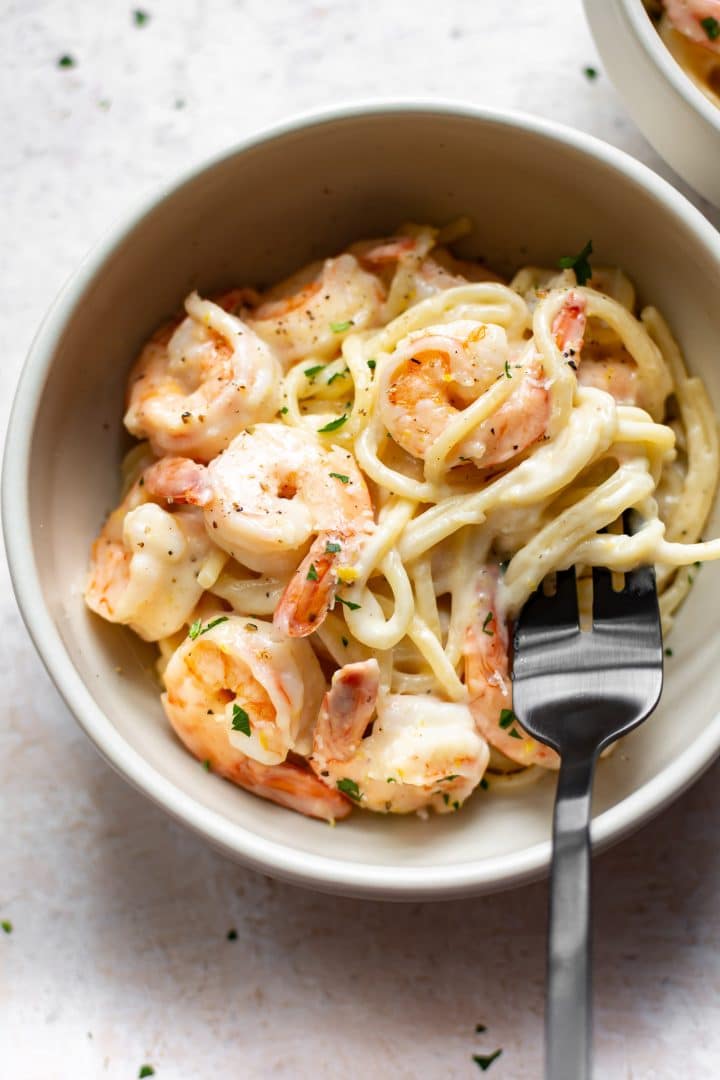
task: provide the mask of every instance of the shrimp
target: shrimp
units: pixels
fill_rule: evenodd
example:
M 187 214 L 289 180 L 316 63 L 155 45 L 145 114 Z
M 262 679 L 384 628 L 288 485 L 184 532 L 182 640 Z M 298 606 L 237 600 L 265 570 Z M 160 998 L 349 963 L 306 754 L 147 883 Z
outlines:
M 456 444 L 448 461 L 449 468 L 467 460 L 482 468 L 499 465 L 517 455 L 543 436 L 549 420 L 550 410 L 549 392 L 541 362 L 535 359 L 526 360 L 527 344 L 523 341 L 520 354 L 512 351 L 503 327 L 466 320 L 461 320 L 412 332 L 403 339 L 382 371 L 380 381 L 380 414 L 387 429 L 395 441 L 412 456 L 423 459 L 451 421 L 464 409 L 502 377 L 515 378 L 516 385 L 509 396 L 490 417 L 480 423 Z
M 487 566 L 479 572 L 475 585 L 475 601 L 473 617 L 466 631 L 463 651 L 465 659 L 465 680 L 470 697 L 470 708 L 478 730 L 491 745 L 509 758 L 525 766 L 536 764 L 549 768 L 558 768 L 559 760 L 555 751 L 532 738 L 526 733 L 512 711 L 512 691 L 509 673 L 509 637 L 507 625 L 499 600 L 498 569 Z
M 708 25 L 713 28 L 720 22 L 720 0 L 663 0 L 667 19 L 677 31 L 695 43 L 713 52 L 720 53 L 720 36 L 716 33 L 712 33 L 705 27 Z
M 253 760 L 265 765 L 278 765 L 285 761 L 290 751 L 303 755 L 309 754 L 312 744 L 312 730 L 325 689 L 325 680 L 312 648 L 307 642 L 287 640 L 267 621 L 219 612 L 205 612 L 205 625 L 198 620 L 168 662 L 164 675 L 166 691 L 162 701 L 173 726 L 182 717 L 204 720 L 209 717 L 223 730 L 231 746 Z
M 193 291 L 185 302 L 187 316 L 170 334 L 167 328 L 156 333 L 143 350 L 130 375 L 124 426 L 134 435 L 149 439 L 156 454 L 183 454 L 205 461 L 210 460 L 227 447 L 236 434 L 252 424 L 273 418 L 279 406 L 282 371 L 279 362 L 267 344 L 245 323 L 218 304 L 202 299 Z M 220 299 L 233 307 L 243 292 L 236 290 Z
M 215 549 L 207 533 L 201 514 L 191 507 L 178 508 L 173 514 L 151 501 L 144 479 L 145 472 L 133 485 L 119 506 L 111 513 L 92 547 L 90 571 L 84 594 L 85 603 L 94 612 L 109 621 L 129 625 L 143 640 L 154 641 L 179 631 L 189 618 L 203 591 L 197 578 L 207 558 Z
M 593 387 L 609 393 L 618 404 L 634 405 L 639 403 L 640 393 L 637 365 L 624 347 L 616 348 L 611 355 L 607 355 L 607 346 L 601 337 L 589 336 L 586 341 L 586 307 L 584 299 L 577 293 L 572 292 L 553 323 L 553 332 L 567 362 L 576 371 L 578 385 L 585 387 Z
M 248 322 L 258 336 L 268 343 L 281 359 L 286 369 L 298 360 L 311 357 L 326 361 L 337 355 L 346 334 L 378 325 L 386 292 L 378 277 L 364 270 L 353 255 L 343 254 L 310 266 L 268 292 L 258 307 L 248 317 Z
M 365 481 L 351 453 L 336 446 L 325 447 L 316 434 L 305 429 L 259 423 L 252 431 L 239 434 L 225 453 L 211 462 L 207 468 L 186 459 L 165 459 L 153 466 L 147 479 L 149 489 L 158 496 L 203 506 L 207 527 L 214 540 L 241 563 L 261 573 L 292 575 L 275 613 L 275 625 L 291 637 L 307 636 L 321 624 L 334 598 L 338 581 L 354 581 L 353 563 L 374 526 L 373 509 Z
M 470 709 L 465 704 L 449 703 L 431 695 L 421 696 L 380 693 L 378 660 L 373 659 L 345 665 L 334 673 L 331 688 L 324 698 L 315 730 L 311 766 L 327 785 L 349 793 L 361 807 L 378 812 L 409 813 L 430 807 L 440 814 L 458 809 L 480 782 L 488 764 L 489 751 L 485 740 L 477 733 Z M 372 722 L 372 734 L 364 734 Z

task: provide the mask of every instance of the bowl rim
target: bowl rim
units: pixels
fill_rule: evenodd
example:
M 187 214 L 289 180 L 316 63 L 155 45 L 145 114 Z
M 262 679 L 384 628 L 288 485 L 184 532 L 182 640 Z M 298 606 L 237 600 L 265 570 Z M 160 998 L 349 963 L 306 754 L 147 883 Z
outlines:
M 643 0 L 616 0 L 624 10 L 637 39 L 651 60 L 688 106 L 700 113 L 704 120 L 720 133 L 720 108 L 707 98 L 672 54 L 660 36 L 643 4 Z M 593 0 L 585 0 L 587 4 Z
M 156 207 L 184 186 L 239 154 L 305 129 L 375 116 L 428 114 L 465 118 L 543 137 L 577 151 L 622 174 L 676 218 L 688 234 L 720 264 L 720 236 L 698 210 L 669 183 L 629 155 L 595 137 L 557 123 L 515 111 L 484 108 L 457 99 L 418 99 L 365 100 L 298 114 L 253 134 L 185 169 L 176 179 L 140 199 L 96 244 L 63 286 L 37 331 L 20 376 L 8 426 L 2 476 L 2 518 L 11 579 L 23 620 L 43 663 L 71 713 L 106 760 L 137 789 L 224 852 L 247 865 L 293 883 L 330 892 L 380 899 L 441 899 L 501 890 L 541 877 L 549 866 L 551 842 L 545 841 L 518 852 L 439 866 L 375 865 L 301 851 L 293 846 L 263 837 L 206 806 L 156 771 L 140 752 L 127 743 L 95 701 L 69 657 L 58 630 L 47 611 L 35 562 L 29 512 L 29 472 L 33 428 L 51 362 L 63 329 L 96 274 L 130 234 Z M 641 825 L 687 788 L 720 753 L 720 712 L 697 739 L 657 775 L 592 821 L 593 847 L 606 847 Z

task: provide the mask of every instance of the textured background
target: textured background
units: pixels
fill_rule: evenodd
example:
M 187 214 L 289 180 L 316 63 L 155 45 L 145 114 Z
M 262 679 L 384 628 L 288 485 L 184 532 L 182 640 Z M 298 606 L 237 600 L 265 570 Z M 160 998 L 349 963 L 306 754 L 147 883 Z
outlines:
M 80 733 L 46 677 L 20 622 L 3 567 L 0 585 L 0 682 L 5 703 L 0 738 L 0 918 L 13 921 L 13 933 L 0 935 L 0 1073 L 23 1080 L 127 1080 L 147 1061 L 161 1080 L 215 1077 L 469 1077 L 480 1075 L 471 1054 L 504 1048 L 488 1075 L 499 1080 L 540 1076 L 545 886 L 465 902 L 392 906 L 324 897 L 280 884 L 234 866 L 167 819 L 111 772 Z M 139 198 L 189 164 L 296 110 L 370 96 L 438 95 L 527 110 L 591 131 L 643 160 L 678 184 L 630 122 L 601 68 L 577 0 L 446 0 L 442 3 L 281 0 L 148 0 L 149 22 L 137 27 L 125 2 L 0 2 L 0 257 L 2 288 L 0 311 L 0 422 L 4 427 L 14 384 L 35 327 L 54 294 L 89 246 Z M 717 915 L 720 880 L 720 773 L 715 766 L 694 789 L 633 838 L 595 861 L 598 1077 L 708 1077 L 720 1074 L 720 932 Z M 593 83 L 581 74 L 588 63 L 601 69 Z M 65 52 L 78 60 L 73 69 L 56 66 Z

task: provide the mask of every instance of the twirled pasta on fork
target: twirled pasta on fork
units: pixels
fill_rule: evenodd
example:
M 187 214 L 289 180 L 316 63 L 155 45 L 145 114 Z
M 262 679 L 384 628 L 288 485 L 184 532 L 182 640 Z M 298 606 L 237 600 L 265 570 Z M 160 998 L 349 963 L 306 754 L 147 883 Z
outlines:
M 390 237 L 359 242 L 337 256 L 312 265 L 265 294 L 241 287 L 214 299 L 187 298 L 184 316 L 156 333 L 131 372 L 125 423 L 141 441 L 125 461 L 126 493 L 93 546 L 86 602 L 94 612 L 158 643 L 163 707 L 177 735 L 208 768 L 257 794 L 316 818 L 340 819 L 354 806 L 384 813 L 456 812 L 475 789 L 524 783 L 557 766 L 557 755 L 527 736 L 512 711 L 508 625 L 544 577 L 575 564 L 582 584 L 596 564 L 621 572 L 643 563 L 656 563 L 665 630 L 690 586 L 690 564 L 720 557 L 720 541 L 700 541 L 719 479 L 716 422 L 703 384 L 687 374 L 678 346 L 659 312 L 650 306 L 637 313 L 634 287 L 619 269 L 590 266 L 591 244 L 555 270 L 526 266 L 508 282 L 476 261 L 457 258 L 446 248 L 468 229 L 462 221 L 444 230 L 409 224 Z M 638 530 L 626 535 L 621 524 L 626 510 L 637 510 Z

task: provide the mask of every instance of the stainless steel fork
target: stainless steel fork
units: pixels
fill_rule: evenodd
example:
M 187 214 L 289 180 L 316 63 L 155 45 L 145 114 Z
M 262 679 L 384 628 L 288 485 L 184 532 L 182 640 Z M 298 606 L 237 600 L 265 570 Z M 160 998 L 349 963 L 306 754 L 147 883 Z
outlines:
M 553 747 L 561 757 L 554 813 L 548 945 L 546 1024 L 546 1080 L 586 1080 L 591 1074 L 591 998 L 590 823 L 592 784 L 596 758 L 603 749 L 643 721 L 656 706 L 662 689 L 663 651 L 654 570 L 646 566 L 626 574 L 623 591 L 614 591 L 609 570 L 593 569 L 593 630 L 580 631 L 575 569 L 558 573 L 555 595 L 547 596 L 540 589 L 527 601 L 514 630 L 513 706 L 520 723 L 533 737 Z

